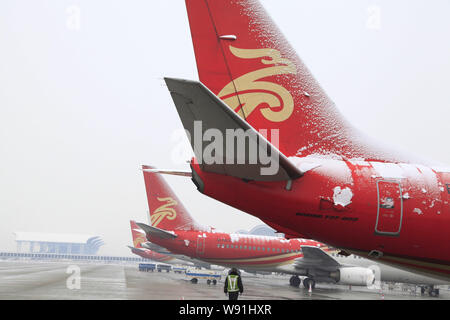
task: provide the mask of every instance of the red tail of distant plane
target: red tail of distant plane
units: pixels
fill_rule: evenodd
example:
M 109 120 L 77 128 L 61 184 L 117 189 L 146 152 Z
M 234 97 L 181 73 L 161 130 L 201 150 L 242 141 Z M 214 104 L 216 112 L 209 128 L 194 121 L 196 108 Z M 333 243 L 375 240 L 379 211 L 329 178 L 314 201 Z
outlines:
M 141 243 L 147 242 L 145 234 L 136 223 L 135 221 L 130 220 L 131 232 L 132 233 L 133 245 L 136 248 L 142 248 Z
M 189 230 L 194 229 L 199 230 L 200 228 L 194 220 L 178 198 L 172 191 L 160 174 L 143 171 L 145 184 L 146 189 L 151 221 L 152 226 L 160 229 L 171 230 Z M 153 169 L 153 167 L 143 165 L 141 169 Z
M 314 154 L 335 155 L 347 158 L 359 158 L 409 162 L 395 152 L 382 151 L 343 119 L 333 103 L 325 93 L 257 0 L 186 0 L 186 4 L 200 81 L 257 130 L 264 129 L 279 129 L 279 150 L 286 156 L 306 156 Z M 274 142 L 269 135 L 268 140 Z

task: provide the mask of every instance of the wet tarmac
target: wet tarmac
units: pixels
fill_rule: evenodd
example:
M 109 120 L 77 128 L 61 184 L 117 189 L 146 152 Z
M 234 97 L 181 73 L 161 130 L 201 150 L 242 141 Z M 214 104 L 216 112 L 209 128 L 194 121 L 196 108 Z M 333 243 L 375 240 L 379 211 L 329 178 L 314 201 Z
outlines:
M 205 280 L 201 280 L 196 284 L 191 283 L 185 275 L 171 272 L 139 272 L 137 265 L 75 263 L 70 261 L 60 262 L 10 261 L 0 261 L 0 299 L 135 299 L 158 300 L 227 300 L 223 292 L 223 276 L 217 285 L 208 285 Z M 302 300 L 307 299 L 344 300 L 381 300 L 397 300 L 450 299 L 450 291 L 441 287 L 440 297 L 421 296 L 418 289 L 416 294 L 408 290 L 403 292 L 399 287 L 389 291 L 386 285 L 384 290 L 370 290 L 364 287 L 351 287 L 326 284 L 317 284 L 315 289 L 311 292 L 302 287 L 295 288 L 288 285 L 290 277 L 273 275 L 267 276 L 257 276 L 244 274 L 243 279 L 245 290 L 240 299 L 249 300 Z M 79 273 L 72 270 L 79 270 L 80 278 L 73 278 Z

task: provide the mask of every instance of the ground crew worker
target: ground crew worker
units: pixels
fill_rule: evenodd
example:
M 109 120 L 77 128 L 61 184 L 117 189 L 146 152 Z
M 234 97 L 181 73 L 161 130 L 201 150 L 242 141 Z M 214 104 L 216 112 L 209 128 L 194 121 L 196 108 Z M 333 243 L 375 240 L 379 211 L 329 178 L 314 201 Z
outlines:
M 228 275 L 225 280 L 224 289 L 224 293 L 229 296 L 229 300 L 238 300 L 238 296 L 243 293 L 243 286 L 241 278 L 239 271 L 235 268 L 233 268 L 229 271 Z

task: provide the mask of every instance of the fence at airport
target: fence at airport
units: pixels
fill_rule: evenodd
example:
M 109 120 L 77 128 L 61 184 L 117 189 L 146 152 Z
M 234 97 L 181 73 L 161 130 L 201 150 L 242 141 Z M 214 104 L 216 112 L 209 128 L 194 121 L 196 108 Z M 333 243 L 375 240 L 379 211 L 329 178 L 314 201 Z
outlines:
M 119 262 L 123 263 L 130 262 L 147 262 L 152 260 L 145 259 L 140 257 L 131 257 L 111 256 L 89 255 L 80 255 L 64 254 L 42 253 L 28 253 L 6 252 L 0 252 L 0 259 L 19 259 L 42 260 L 71 260 L 80 261 L 113 262 Z

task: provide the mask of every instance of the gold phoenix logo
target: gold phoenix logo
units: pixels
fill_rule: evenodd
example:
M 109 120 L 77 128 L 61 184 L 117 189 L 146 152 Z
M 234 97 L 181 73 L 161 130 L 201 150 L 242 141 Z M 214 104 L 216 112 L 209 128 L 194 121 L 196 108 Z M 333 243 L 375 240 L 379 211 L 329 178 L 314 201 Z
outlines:
M 141 233 L 137 231 L 134 231 L 138 233 L 135 237 L 134 242 L 133 240 L 134 247 L 139 247 L 140 244 L 146 241 L 146 240 L 142 233 Z
M 263 49 L 243 49 L 234 47 L 230 45 L 229 49 L 234 56 L 244 59 L 251 59 L 262 58 L 261 62 L 266 65 L 274 65 L 265 68 L 250 72 L 235 79 L 229 83 L 220 91 L 218 95 L 222 100 L 242 117 L 249 116 L 259 105 L 268 105 L 268 107 L 261 107 L 260 110 L 263 116 L 268 120 L 274 122 L 282 122 L 290 117 L 294 108 L 294 102 L 292 96 L 289 91 L 282 86 L 271 82 L 259 80 L 270 76 L 296 73 L 296 67 L 290 60 L 283 58 L 278 50 L 269 48 Z M 275 111 L 271 109 L 281 107 L 279 110 Z
M 164 218 L 166 218 L 170 220 L 174 220 L 176 217 L 176 213 L 175 209 L 169 207 L 177 205 L 177 203 L 173 198 L 169 197 L 165 198 L 157 198 L 157 200 L 163 202 L 167 202 L 155 210 L 151 216 L 151 222 L 152 226 L 156 227 Z

